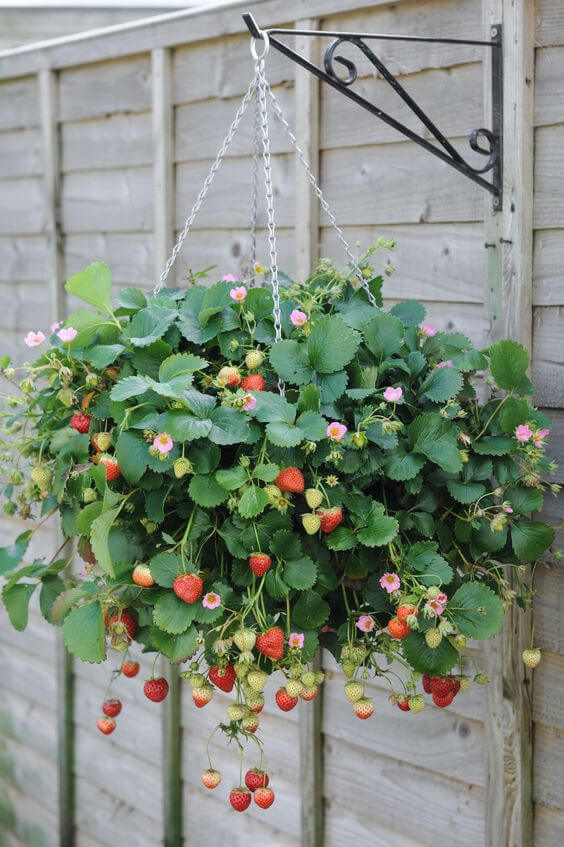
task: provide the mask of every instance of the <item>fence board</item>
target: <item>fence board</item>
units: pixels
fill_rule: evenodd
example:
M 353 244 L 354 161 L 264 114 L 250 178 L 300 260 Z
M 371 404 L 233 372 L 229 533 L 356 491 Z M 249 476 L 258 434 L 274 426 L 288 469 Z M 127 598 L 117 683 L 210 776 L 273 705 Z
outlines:
M 564 602 L 564 568 L 556 565 L 549 566 L 541 564 L 537 568 L 535 576 L 535 598 L 534 603 L 535 641 L 539 647 L 560 654 L 564 653 L 564 619 L 560 613 Z
M 116 167 L 132 167 L 142 165 L 150 165 L 152 160 L 151 115 L 147 112 L 128 114 L 120 113 L 94 120 L 78 121 L 63 123 L 61 127 L 62 167 L 63 172 L 82 170 L 105 169 Z
M 61 121 L 73 121 L 105 115 L 116 112 L 146 112 L 150 107 L 150 65 L 148 56 L 133 56 L 120 61 L 90 64 L 60 72 L 59 99 L 59 112 Z M 86 55 L 82 61 L 89 61 Z
M 534 764 L 534 800 L 544 805 L 564 810 L 564 795 L 562 791 L 562 779 L 561 764 L 564 759 L 564 731 L 554 727 L 550 727 L 537 723 L 534 732 L 535 759 Z
M 41 173 L 40 140 L 39 132 L 35 127 L 26 129 L 6 132 L 0 132 L 0 178 L 13 178 L 38 175 Z
M 564 305 L 564 275 L 563 271 L 564 263 L 564 229 L 555 229 L 551 230 L 536 230 L 534 240 L 534 248 L 533 305 L 544 306 Z
M 126 802 L 114 793 L 111 784 L 106 787 L 98 787 L 78 772 L 76 776 L 76 825 L 79 832 L 86 838 L 90 839 L 94 837 L 101 845 L 108 845 L 121 840 L 136 847 L 153 847 L 162 841 L 162 826 L 150 816 L 145 814 L 137 802 Z M 108 759 L 119 754 L 115 749 L 106 753 Z
M 112 272 L 114 284 L 139 286 L 143 287 L 154 284 L 153 251 L 153 233 L 105 233 L 66 234 L 64 244 L 64 275 L 65 279 L 82 269 L 92 261 L 106 261 Z
M 564 144 L 564 123 L 559 125 L 539 127 L 535 132 L 535 183 L 534 206 L 534 225 L 536 229 L 562 228 L 564 224 L 564 172 L 561 166 L 562 151 Z
M 534 121 L 536 126 L 548 124 L 564 123 L 564 92 L 562 88 L 562 68 L 564 64 L 564 46 L 557 47 L 548 47 L 536 50 L 535 85 L 535 104 Z
M 537 0 L 536 9 L 536 43 L 541 46 L 554 45 L 564 45 L 564 9 L 559 0 Z
M 564 713 L 562 709 L 562 698 L 561 687 L 564 676 L 564 656 L 544 650 L 541 662 L 534 674 L 533 714 L 535 721 L 564 730 Z
M 540 405 L 548 407 L 564 407 L 564 346 L 562 342 L 562 331 L 561 327 L 563 308 L 557 307 L 536 307 L 533 312 L 533 379 L 535 387 L 535 402 Z
M 43 278 L 46 260 L 46 245 L 44 236 L 0 236 L 0 280 L 14 283 L 26 280 L 39 280 Z
M 17 235 L 38 234 L 42 232 L 44 226 L 45 212 L 43 207 L 42 186 L 39 178 L 23 178 L 25 179 L 7 180 L 0 182 L 0 192 L 2 199 L 0 206 L 0 234 L 12 234 Z
M 19 129 L 38 126 L 39 122 L 39 115 L 37 77 L 27 77 L 11 81 L 3 80 L 0 85 L 0 130 Z M 12 106 L 17 102 L 17 110 Z
M 537 803 L 534 809 L 534 841 L 535 847 L 560 847 L 564 842 L 564 813 L 558 810 L 547 808 Z
M 153 224 L 152 189 L 152 174 L 150 168 L 133 168 L 124 170 L 112 171 L 82 172 L 67 174 L 63 177 L 62 192 L 62 215 L 64 233 L 123 231 L 151 231 Z

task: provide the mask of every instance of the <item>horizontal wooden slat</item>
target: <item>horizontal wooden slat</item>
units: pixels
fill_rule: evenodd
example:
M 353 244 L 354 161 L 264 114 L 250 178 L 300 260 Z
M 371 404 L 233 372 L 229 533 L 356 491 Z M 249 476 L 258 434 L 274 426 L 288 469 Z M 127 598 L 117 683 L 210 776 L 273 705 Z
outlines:
M 535 578 L 534 620 L 535 626 L 535 641 L 537 646 L 555 653 L 564 653 L 564 618 L 561 614 L 561 610 L 564 606 L 564 568 L 560 566 L 539 564 L 536 569 Z
M 561 159 L 564 142 L 564 122 L 555 126 L 546 126 L 537 128 L 535 132 L 535 161 L 534 168 L 535 174 L 534 225 L 536 229 L 564 228 L 564 171 L 561 166 Z
M 533 305 L 564 305 L 564 229 L 554 229 L 552 230 L 537 230 L 534 235 L 533 298 Z
M 0 132 L 0 178 L 13 178 L 40 175 L 42 171 L 41 166 L 40 133 L 37 128 L 28 129 L 5 132 Z
M 533 344 L 532 363 L 533 381 L 535 388 L 535 402 L 539 405 L 554 408 L 560 408 L 564 406 L 564 345 L 562 341 L 562 316 L 564 312 L 564 307 L 536 307 L 533 312 Z
M 554 809 L 549 808 L 537 803 L 534 808 L 534 841 L 535 847 L 560 847 L 564 842 L 564 812 Z
M 63 177 L 62 194 L 62 211 L 63 229 L 65 233 L 123 231 L 121 232 L 150 231 L 153 225 L 152 198 L 151 192 L 152 178 L 151 168 L 133 168 L 125 170 L 88 172 L 67 174 Z
M 175 161 L 195 161 L 203 159 L 213 159 L 222 144 L 228 128 L 234 118 L 240 102 L 240 97 L 230 99 L 214 99 L 178 106 L 175 110 L 174 157 Z M 227 152 L 227 156 L 249 156 L 253 150 L 254 128 L 254 103 L 251 103 Z M 292 148 L 288 137 L 277 120 L 270 120 L 271 139 L 271 149 L 273 153 L 287 152 Z M 274 92 L 285 117 L 292 127 L 294 124 L 294 92 L 292 88 L 278 87 Z M 259 161 L 259 177 L 263 182 L 262 157 Z M 258 141 L 262 144 L 261 135 Z
M 427 222 L 456 222 L 481 220 L 483 213 L 483 195 L 479 188 L 411 142 L 392 144 L 326 151 L 321 155 L 321 181 L 328 201 L 340 225 L 364 225 Z
M 105 261 L 111 268 L 114 285 L 131 285 L 145 287 L 154 284 L 153 257 L 153 233 L 89 233 L 87 234 L 68 234 L 64 241 L 64 274 L 66 278 L 79 271 L 93 261 Z
M 388 297 L 473 303 L 483 303 L 483 282 L 482 277 L 485 247 L 482 224 L 418 224 L 410 226 L 343 227 L 345 237 L 355 252 L 361 254 L 381 236 L 397 239 L 396 251 L 386 254 L 377 254 L 373 260 L 375 271 L 382 270 L 387 255 L 397 271 L 384 279 L 383 292 Z M 346 265 L 346 257 L 342 246 L 333 228 L 327 226 L 322 216 L 321 246 L 320 254 L 334 259 L 336 263 Z
M 417 844 L 432 844 L 438 832 L 437 823 L 440 819 L 447 828 L 452 842 L 467 847 L 479 847 L 483 842 L 484 792 L 479 788 L 437 775 L 430 770 L 418 768 L 381 756 L 354 744 L 348 744 L 326 737 L 324 747 L 326 811 L 328 821 L 335 817 L 329 825 L 334 831 L 332 843 L 346 844 L 350 830 L 349 818 L 354 817 L 357 827 L 365 832 L 361 843 L 372 844 L 370 833 L 393 822 L 394 838 L 395 832 Z M 345 802 L 348 814 L 342 818 L 340 805 Z M 340 840 L 334 838 L 340 830 Z M 334 798 L 338 807 L 332 807 Z
M 97 120 L 64 123 L 61 128 L 62 171 L 91 170 L 95 168 L 107 169 L 115 167 L 130 167 L 151 164 L 152 156 L 151 121 L 150 114 L 142 112 L 134 114 L 115 114 L 110 117 Z
M 250 233 L 248 229 L 216 229 L 210 230 L 197 228 L 191 231 L 178 257 L 175 267 L 176 279 L 181 286 L 185 282 L 188 269 L 200 270 L 212 264 L 217 264 L 217 271 L 210 271 L 210 279 L 215 274 L 231 273 L 241 277 L 250 264 Z M 292 277 L 295 269 L 294 242 L 294 229 L 277 228 L 277 239 L 279 267 Z M 262 228 L 257 231 L 257 260 L 269 265 L 267 235 L 266 231 Z M 259 276 L 256 281 L 262 281 Z
M 48 292 L 44 282 L 21 282 L 16 285 L 12 283 L 0 283 L 0 301 L 2 305 L 0 312 L 0 328 L 13 329 L 29 329 L 32 317 L 30 313 L 30 303 L 34 303 L 34 310 L 33 319 L 40 322 L 42 329 L 46 329 L 48 297 Z M 23 332 L 21 338 L 23 345 Z
M 38 90 L 37 80 L 34 76 L 20 79 L 11 81 L 1 81 L 0 86 L 0 130 L 8 130 L 39 126 Z M 13 107 L 17 102 L 17 108 Z
M 482 104 L 475 94 L 481 87 L 482 71 L 481 64 L 476 63 L 453 68 L 444 68 L 425 71 L 409 76 L 402 76 L 400 82 L 444 135 L 452 137 L 463 136 L 483 122 Z M 402 137 L 398 132 L 328 86 L 321 86 L 321 112 L 320 141 L 322 149 L 349 147 L 369 143 L 379 144 L 399 141 Z M 432 135 L 383 78 L 371 76 L 355 82 L 354 91 L 394 118 L 426 138 L 432 139 Z M 468 149 L 465 154 L 469 161 L 481 159 Z M 350 48 L 347 54 L 352 59 Z
M 107 787 L 99 787 L 93 784 L 87 773 L 77 773 L 75 782 L 76 800 L 75 822 L 78 830 L 87 838 L 93 838 L 103 846 L 119 841 L 130 843 L 133 836 L 135 847 L 153 847 L 162 841 L 162 827 L 161 822 L 146 814 L 136 795 L 135 786 L 135 777 L 130 787 L 130 802 L 125 801 L 114 792 L 110 780 Z M 109 767 L 119 768 L 119 752 L 112 748 L 105 756 Z M 134 828 L 131 821 L 135 821 Z
M 556 45 L 564 45 L 564 8 L 559 0 L 537 0 L 536 9 L 536 41 L 539 46 Z
M 564 122 L 564 92 L 562 86 L 562 68 L 564 64 L 564 45 L 559 47 L 539 48 L 536 52 L 535 77 L 534 117 L 535 125 L 557 124 Z
M 142 112 L 150 109 L 150 65 L 148 56 L 133 56 L 120 61 L 84 65 L 61 72 L 59 80 L 59 120 L 64 122 L 110 114 L 116 112 Z
M 446 710 L 431 708 L 417 716 L 416 720 L 402 720 L 406 716 L 388 702 L 387 694 L 383 691 L 374 690 L 375 713 L 378 717 L 378 732 L 368 722 L 361 722 L 356 719 L 347 703 L 341 686 L 327 685 L 324 695 L 324 716 L 323 727 L 326 736 L 359 745 L 378 754 L 424 768 L 474 785 L 483 786 L 485 782 L 483 747 L 483 729 L 480 722 L 462 719 Z
M 57 757 L 56 712 L 41 705 L 32 703 L 25 697 L 11 690 L 5 686 L 2 693 L 2 701 L 0 705 L 0 734 L 17 740 L 30 746 L 44 757 L 51 758 L 55 762 Z
M 12 738 L 3 737 L 0 746 L 0 772 L 2 780 L 16 789 L 23 792 L 29 792 L 46 811 L 55 809 L 57 805 L 57 759 L 42 756 L 28 744 L 20 742 Z
M 60 847 L 58 828 L 58 819 L 54 809 L 47 809 L 31 795 L 15 789 L 4 782 L 0 794 L 0 826 L 15 836 L 17 845 L 18 840 L 26 846 L 33 845 L 41 845 L 41 847 Z
M 0 195 L 2 199 L 0 206 L 0 235 L 5 234 L 23 235 L 40 233 L 43 229 L 45 216 L 41 182 L 39 178 L 21 178 L 23 179 L 6 180 L 0 181 Z
M 0 240 L 0 280 L 13 283 L 25 280 L 38 280 L 43 278 L 45 273 L 46 253 L 46 244 L 43 236 L 16 237 L 2 236 Z
M 232 38 L 214 39 L 186 47 L 180 46 L 174 53 L 173 75 L 174 79 L 173 102 L 177 104 L 206 100 L 210 98 L 229 98 L 240 96 L 246 91 L 253 74 L 253 63 L 249 50 L 248 35 Z M 275 86 L 293 81 L 294 72 L 292 64 L 276 51 L 271 51 L 268 58 L 268 79 L 271 85 Z
M 544 805 L 564 810 L 564 793 L 562 789 L 562 763 L 564 759 L 564 731 L 556 728 L 537 723 L 534 727 L 534 773 L 533 792 L 535 801 Z
M 249 226 L 251 197 L 251 159 L 225 159 L 197 217 L 197 226 L 201 228 L 243 228 Z M 272 171 L 274 191 L 274 204 L 277 225 L 281 227 L 293 227 L 295 194 L 293 157 L 287 154 L 272 156 Z M 176 169 L 176 201 L 175 226 L 180 230 L 197 197 L 202 184 L 210 168 L 211 162 L 201 162 L 180 163 Z M 259 212 L 258 225 L 264 227 L 266 223 L 265 211 Z

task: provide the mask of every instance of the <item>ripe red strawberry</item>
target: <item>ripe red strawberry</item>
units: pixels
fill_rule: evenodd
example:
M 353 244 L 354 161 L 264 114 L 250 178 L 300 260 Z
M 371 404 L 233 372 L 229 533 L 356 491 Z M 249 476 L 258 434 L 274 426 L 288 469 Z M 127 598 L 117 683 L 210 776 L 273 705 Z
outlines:
M 441 696 L 435 693 L 432 694 L 432 698 L 435 705 L 441 708 L 444 708 L 452 703 L 454 696 L 453 692 L 449 692 L 443 696 Z
M 102 710 L 104 713 L 106 715 L 113 718 L 119 715 L 121 711 L 122 707 L 122 702 L 118 699 L 110 699 L 105 701 L 102 706 Z
M 261 577 L 271 568 L 272 560 L 269 555 L 262 553 L 252 553 L 249 557 L 248 562 L 250 568 L 256 576 Z
M 417 615 L 417 607 L 411 604 L 403 604 L 397 607 L 396 616 L 402 621 L 406 620 L 407 617 L 411 615 Z
M 452 691 L 455 696 L 460 691 L 461 685 L 460 679 L 456 677 L 451 677 L 451 685 Z
M 310 701 L 314 700 L 318 693 L 318 687 L 314 685 L 310 687 L 304 687 L 300 693 L 300 697 L 305 701 Z
M 231 805 L 236 811 L 241 812 L 247 809 L 251 803 L 252 795 L 249 790 L 241 786 L 231 790 L 229 797 Z
M 110 717 L 101 717 L 97 722 L 97 727 L 103 734 L 108 735 L 112 733 L 115 730 L 117 725 L 115 720 Z
M 270 788 L 260 788 L 255 791 L 254 796 L 254 800 L 256 804 L 260 807 L 264 809 L 268 808 L 274 803 L 275 797 L 273 790 Z
M 124 625 L 129 639 L 133 639 L 137 630 L 137 621 L 133 614 L 127 610 L 123 610 L 121 614 L 117 614 L 111 617 L 108 624 L 108 630 L 113 633 L 122 629 L 118 624 Z
M 388 632 L 392 637 L 400 640 L 404 638 L 410 631 L 409 627 L 405 622 L 400 620 L 396 617 L 392 617 L 388 623 L 387 628 Z
M 199 687 L 192 690 L 192 694 L 193 700 L 195 704 L 198 708 L 202 708 L 210 702 L 213 697 L 213 689 L 209 685 L 204 685 Z
M 196 602 L 202 594 L 203 588 L 203 581 L 201 577 L 195 574 L 182 574 L 176 577 L 173 583 L 173 589 L 176 595 L 187 604 L 192 604 Z
M 238 368 L 231 366 L 225 366 L 218 371 L 217 379 L 220 385 L 225 385 L 231 387 L 238 386 L 241 382 L 241 376 Z
M 130 678 L 134 677 L 138 674 L 140 667 L 139 663 L 134 661 L 127 661 L 122 664 L 121 668 L 122 672 L 126 677 Z
M 258 374 L 251 374 L 244 378 L 241 383 L 241 389 L 248 391 L 263 391 L 265 387 L 266 383 L 264 377 Z
M 106 454 L 101 456 L 99 460 L 100 464 L 104 465 L 106 472 L 106 481 L 110 482 L 119 477 L 121 473 L 119 464 L 114 457 Z
M 166 698 L 169 689 L 169 685 L 166 679 L 162 677 L 158 678 L 152 678 L 146 681 L 144 685 L 144 693 L 147 698 L 154 702 L 161 702 Z
M 269 783 L 269 778 L 267 773 L 257 768 L 253 768 L 248 770 L 245 776 L 245 783 L 248 789 L 253 792 L 259 788 L 266 788 Z
M 259 652 L 274 660 L 280 660 L 284 652 L 284 634 L 280 627 L 275 626 L 270 628 L 264 633 L 257 636 L 256 642 L 256 646 Z
M 343 515 L 341 507 L 333 507 L 326 509 L 324 508 L 316 510 L 316 514 L 320 517 L 321 526 L 320 527 L 322 532 L 330 533 L 339 526 L 343 519 Z
M 422 674 L 422 686 L 425 693 L 430 694 L 432 693 L 432 689 L 431 684 L 432 677 L 428 674 Z
M 400 696 L 396 701 L 397 705 L 399 709 L 405 712 L 410 710 L 408 698 L 404 696 Z
M 132 574 L 132 581 L 139 586 L 147 588 L 154 585 L 155 581 L 148 565 L 140 564 L 134 567 Z
M 260 714 L 264 708 L 265 702 L 264 697 L 260 694 L 254 694 L 253 696 L 247 699 L 247 704 L 251 712 L 255 714 Z
M 77 431 L 82 434 L 87 433 L 90 427 L 91 415 L 81 413 L 77 413 L 72 416 L 70 423 L 70 426 Z
M 450 678 L 436 676 L 431 678 L 431 693 L 443 698 L 448 694 L 453 693 L 452 688 L 452 683 Z
M 298 701 L 298 696 L 291 696 L 286 692 L 285 688 L 281 687 L 275 694 L 275 699 L 278 706 L 281 710 L 286 712 L 291 710 L 297 705 Z
M 216 666 L 209 668 L 209 677 L 210 681 L 223 691 L 228 693 L 232 691 L 236 677 L 233 665 L 229 664 L 223 667 Z
M 210 789 L 214 789 L 220 784 L 221 780 L 221 776 L 220 772 L 212 768 L 210 768 L 202 773 L 201 779 L 202 783 L 206 788 Z
M 305 487 L 305 481 L 302 473 L 297 467 L 289 467 L 280 471 L 274 483 L 282 492 L 300 493 L 304 491 Z

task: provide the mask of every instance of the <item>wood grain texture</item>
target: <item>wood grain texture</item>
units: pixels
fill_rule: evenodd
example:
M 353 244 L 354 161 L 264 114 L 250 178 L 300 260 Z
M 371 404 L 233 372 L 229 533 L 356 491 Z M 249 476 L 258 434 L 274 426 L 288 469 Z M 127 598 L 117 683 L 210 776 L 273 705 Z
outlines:
M 153 233 L 104 233 L 66 234 L 64 241 L 64 273 L 65 279 L 82 269 L 93 260 L 106 261 L 112 272 L 114 285 L 131 285 L 143 287 L 154 285 L 154 264 Z
M 11 81 L 2 80 L 0 84 L 0 130 L 20 129 L 39 126 L 39 110 L 37 76 L 31 76 Z M 17 109 L 14 108 L 14 103 L 17 103 Z
M 121 61 L 91 64 L 85 65 L 83 61 L 96 61 L 94 57 L 85 57 L 77 63 L 78 67 L 62 71 L 60 75 L 59 96 L 59 112 L 61 121 L 73 121 L 107 115 L 116 112 L 145 112 L 150 108 L 151 88 L 150 63 L 148 57 L 132 55 Z
M 174 204 L 173 142 L 173 111 L 171 99 L 172 75 L 172 65 L 170 51 L 159 48 L 151 53 L 152 94 L 152 148 L 153 174 L 154 236 L 154 273 L 156 281 L 164 268 L 172 248 Z
M 562 408 L 564 404 L 564 345 L 562 339 L 562 317 L 564 310 L 560 305 L 555 307 L 536 307 L 533 314 L 533 358 L 532 369 L 535 388 L 535 402 L 540 405 L 552 408 Z
M 535 756 L 534 779 L 534 797 L 535 801 L 554 808 L 564 810 L 564 795 L 562 791 L 561 763 L 564 756 L 564 730 L 536 723 L 534 734 Z
M 539 46 L 558 45 L 564 45 L 564 9 L 559 0 L 537 0 L 536 7 L 536 41 Z
M 564 173 L 561 167 L 561 153 L 564 142 L 564 123 L 553 126 L 538 127 L 535 132 L 535 161 L 534 174 L 535 184 L 534 207 L 534 224 L 536 229 L 562 228 L 564 224 Z
M 35 177 L 0 181 L 0 195 L 2 199 L 0 206 L 0 235 L 28 235 L 42 234 L 45 222 L 41 179 Z
M 564 568 L 559 565 L 540 564 L 535 574 L 535 594 L 534 605 L 535 639 L 537 646 L 555 653 L 564 654 L 564 621 L 559 611 L 564 600 Z
M 36 127 L 20 130 L 0 132 L 0 178 L 12 178 L 41 175 L 41 153 L 40 134 Z
M 151 116 L 149 112 L 129 113 L 118 112 L 107 117 L 100 117 L 95 119 L 66 122 L 61 125 L 62 167 L 63 172 L 135 166 L 152 164 Z
M 65 233 L 122 231 L 126 232 L 151 231 L 153 227 L 152 173 L 150 168 L 133 168 L 113 171 L 79 172 L 64 175 L 62 185 L 62 225 Z
M 533 306 L 557 306 L 564 305 L 564 229 L 553 229 L 551 230 L 537 230 L 534 235 L 533 290 Z
M 536 48 L 534 118 L 535 126 L 558 124 L 564 122 L 564 93 L 562 89 L 562 69 L 564 61 L 564 46 Z
M 43 277 L 46 259 L 46 244 L 44 236 L 40 235 L 26 237 L 22 236 L 0 236 L 0 281 L 14 283 L 29 280 L 39 280 Z M 2 300 L 3 308 L 6 301 Z
M 535 847 L 560 847 L 564 841 L 564 812 L 554 809 L 549 808 L 537 803 L 534 808 L 534 843 Z

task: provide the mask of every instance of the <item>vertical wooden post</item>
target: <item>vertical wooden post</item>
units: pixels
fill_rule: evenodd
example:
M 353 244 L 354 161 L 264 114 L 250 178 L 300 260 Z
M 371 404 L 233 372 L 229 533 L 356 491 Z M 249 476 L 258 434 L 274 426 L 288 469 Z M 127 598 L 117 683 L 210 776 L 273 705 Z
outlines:
M 58 78 L 56 72 L 46 67 L 38 73 L 38 97 L 39 101 L 43 178 L 44 233 L 46 242 L 46 267 L 49 296 L 49 324 L 64 319 L 66 312 L 66 300 L 63 282 L 63 254 L 61 225 L 59 132 L 58 121 Z M 56 644 L 57 659 L 58 721 L 57 725 L 59 777 L 59 835 L 61 847 L 71 847 L 74 843 L 74 681 L 72 656 L 67 651 L 59 631 Z
M 491 341 L 506 336 L 520 341 L 530 352 L 532 337 L 533 161 L 534 25 L 534 4 L 526 0 L 484 0 L 485 33 L 489 35 L 491 25 L 503 23 L 504 113 L 504 193 L 502 214 L 493 214 L 489 199 L 485 224 L 487 257 L 486 264 L 486 300 L 491 320 Z M 531 677 L 521 661 L 521 652 L 529 643 L 532 615 L 515 608 L 508 611 L 503 632 L 484 646 L 486 671 L 492 680 L 486 691 L 486 711 L 485 720 L 487 777 L 486 790 L 486 847 L 530 847 L 533 841 L 532 778 L 532 714 Z M 486 66 L 486 86 L 490 85 Z
M 314 268 L 318 257 L 319 243 L 319 204 L 303 167 L 296 156 L 296 209 L 295 242 L 296 279 L 305 280 Z M 315 174 L 319 173 L 319 105 L 320 97 L 319 82 L 316 77 L 296 65 L 295 82 L 295 128 L 296 138 Z M 296 52 L 315 64 L 319 50 L 317 39 L 296 36 Z M 318 21 L 314 19 L 296 21 L 296 28 L 305 29 L 318 29 Z
M 151 54 L 152 96 L 153 180 L 154 215 L 154 260 L 155 282 L 157 282 L 171 251 L 173 239 L 174 198 L 173 133 L 172 76 L 172 61 L 170 51 L 164 48 L 155 48 Z M 180 719 L 181 699 L 181 689 L 177 666 L 165 663 L 165 671 L 169 684 L 169 693 L 163 705 L 162 743 L 164 847 L 181 847 L 183 839 L 182 804 L 181 748 L 182 736 Z
M 300 708 L 300 774 L 301 796 L 301 847 L 323 847 L 323 767 L 322 704 L 323 689 L 322 685 L 316 699 L 309 703 L 303 703 Z M 300 162 L 296 158 L 296 200 L 295 243 L 296 279 L 303 280 L 309 276 L 317 262 L 319 246 L 319 205 L 308 178 Z M 312 75 L 297 66 L 295 80 L 295 127 L 297 141 L 316 175 L 319 170 L 319 81 Z M 317 61 L 318 47 L 316 39 L 296 36 L 296 51 L 313 62 Z M 318 29 L 318 21 L 310 19 L 296 21 L 296 29 Z M 314 661 L 314 670 L 321 669 L 321 652 Z

